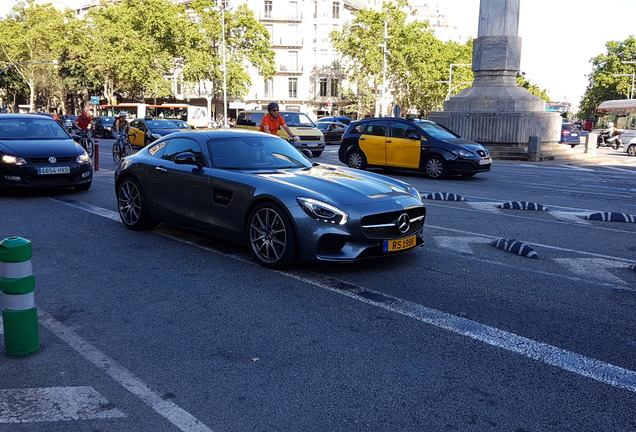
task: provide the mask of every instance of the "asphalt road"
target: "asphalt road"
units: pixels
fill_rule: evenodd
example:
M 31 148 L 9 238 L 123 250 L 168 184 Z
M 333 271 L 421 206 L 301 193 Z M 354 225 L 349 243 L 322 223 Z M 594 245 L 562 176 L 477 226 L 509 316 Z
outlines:
M 32 241 L 41 352 L 22 359 L 0 358 L 0 430 L 5 431 L 572 431 L 636 431 L 636 272 L 629 268 L 636 263 L 636 223 L 592 221 L 590 215 L 607 212 L 636 215 L 636 160 L 609 149 L 598 149 L 602 158 L 572 163 L 495 162 L 492 171 L 470 179 L 430 180 L 418 175 L 388 172 L 413 184 L 423 194 L 454 194 L 463 201 L 428 199 L 424 246 L 394 259 L 366 261 L 351 265 L 306 264 L 287 272 L 268 271 L 255 264 L 242 246 L 164 226 L 148 232 L 128 232 L 117 219 L 113 186 L 113 163 L 108 151 L 113 140 L 103 140 L 93 188 L 86 192 L 62 191 L 0 197 L 0 237 L 19 236 Z M 538 260 L 497 249 L 490 243 L 497 239 L 516 239 L 535 250 Z M 515 202 L 540 204 L 544 211 L 499 208 Z M 337 163 L 334 145 L 315 161 Z

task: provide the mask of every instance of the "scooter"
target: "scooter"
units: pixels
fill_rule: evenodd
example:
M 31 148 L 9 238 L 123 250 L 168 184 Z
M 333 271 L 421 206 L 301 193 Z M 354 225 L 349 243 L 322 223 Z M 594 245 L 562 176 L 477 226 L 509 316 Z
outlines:
M 619 149 L 622 145 L 621 134 L 622 136 L 623 130 L 618 128 L 615 133 L 611 136 L 607 133 L 599 133 L 597 141 L 597 147 L 610 147 L 614 149 Z

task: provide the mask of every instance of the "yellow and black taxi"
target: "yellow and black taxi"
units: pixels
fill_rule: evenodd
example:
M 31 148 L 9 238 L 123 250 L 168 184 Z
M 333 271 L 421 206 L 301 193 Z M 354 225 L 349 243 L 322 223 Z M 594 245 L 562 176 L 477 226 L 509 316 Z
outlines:
M 419 171 L 434 179 L 441 179 L 451 175 L 461 175 L 467 177 L 490 170 L 492 162 L 488 149 L 482 145 L 464 138 L 432 121 L 394 117 L 383 117 L 381 118 L 370 118 L 350 123 L 343 135 L 339 150 L 339 160 L 352 168 L 364 169 L 368 167 L 391 168 Z
M 130 122 L 131 135 L 130 142 L 133 147 L 144 147 L 155 140 L 168 134 L 180 131 L 180 128 L 173 120 L 138 118 Z

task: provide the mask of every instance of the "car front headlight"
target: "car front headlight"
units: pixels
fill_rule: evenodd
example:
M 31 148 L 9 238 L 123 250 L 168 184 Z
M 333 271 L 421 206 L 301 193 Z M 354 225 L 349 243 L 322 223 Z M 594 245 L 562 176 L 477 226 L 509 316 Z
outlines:
M 474 157 L 477 155 L 467 150 L 461 149 L 457 151 L 456 150 L 455 154 L 462 157 L 469 158 Z
M 418 201 L 422 202 L 421 195 L 418 190 L 414 187 L 413 186 L 409 186 L 409 191 Z
M 297 200 L 303 210 L 311 217 L 321 222 L 343 225 L 348 221 L 348 214 L 332 205 L 326 203 L 312 198 L 298 197 Z
M 91 159 L 85 151 L 84 153 L 77 156 L 76 158 L 76 162 L 81 164 L 90 162 L 91 160 Z
M 15 165 L 20 166 L 25 165 L 27 164 L 26 160 L 20 157 L 9 155 L 3 155 L 1 159 L 3 163 L 11 165 Z

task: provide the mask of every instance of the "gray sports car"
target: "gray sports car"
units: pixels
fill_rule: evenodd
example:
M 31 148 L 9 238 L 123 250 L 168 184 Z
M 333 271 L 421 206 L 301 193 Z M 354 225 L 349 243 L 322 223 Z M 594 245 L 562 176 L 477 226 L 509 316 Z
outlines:
M 115 171 L 115 187 L 119 214 L 125 226 L 133 230 L 149 229 L 161 222 L 206 232 L 246 244 L 258 262 L 267 268 L 286 268 L 302 260 L 349 262 L 364 258 L 388 256 L 411 250 L 423 243 L 422 234 L 426 210 L 416 189 L 406 183 L 381 175 L 338 166 L 314 163 L 287 141 L 264 132 L 228 130 L 178 132 L 162 138 L 135 154 L 124 158 Z

